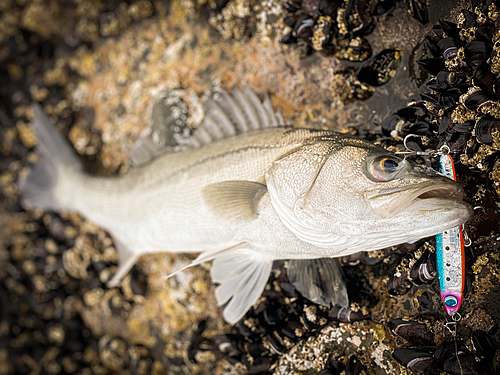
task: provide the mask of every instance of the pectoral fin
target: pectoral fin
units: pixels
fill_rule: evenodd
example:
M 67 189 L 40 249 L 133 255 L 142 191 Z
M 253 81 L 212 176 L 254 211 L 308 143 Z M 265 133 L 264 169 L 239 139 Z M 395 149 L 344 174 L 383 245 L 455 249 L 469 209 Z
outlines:
M 341 267 L 337 258 L 322 258 L 316 259 L 292 260 L 288 261 L 287 274 L 290 281 L 299 292 L 305 297 L 315 303 L 327 306 L 331 306 L 335 305 L 346 306 L 349 304 L 346 285 Z
M 209 185 L 204 188 L 202 192 L 205 203 L 210 207 L 212 211 L 218 215 L 226 218 L 230 220 L 247 220 L 256 218 L 258 214 L 258 204 L 263 195 L 267 192 L 267 187 L 261 183 L 249 181 L 227 181 Z
M 229 324 L 234 324 L 240 320 L 245 314 L 257 301 L 261 295 L 268 280 L 272 265 L 272 259 L 268 258 L 257 252 L 247 249 L 241 249 L 233 251 L 221 253 L 214 260 L 212 268 L 212 281 L 219 284 L 215 292 L 219 307 L 226 304 L 223 313 L 224 318 Z

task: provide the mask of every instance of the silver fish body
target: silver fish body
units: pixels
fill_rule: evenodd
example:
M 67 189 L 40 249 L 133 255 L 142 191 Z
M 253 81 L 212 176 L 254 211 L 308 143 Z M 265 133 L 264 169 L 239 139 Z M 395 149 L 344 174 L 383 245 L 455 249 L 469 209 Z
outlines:
M 277 259 L 301 260 L 343 256 L 360 251 L 370 251 L 434 235 L 461 224 L 471 217 L 470 205 L 461 201 L 461 190 L 459 185 L 434 171 L 414 165 L 375 145 L 330 131 L 273 127 L 250 131 L 229 137 L 217 136 L 217 132 L 224 133 L 224 126 L 207 130 L 217 141 L 176 153 L 167 153 L 123 176 L 110 178 L 94 177 L 86 174 L 71 155 L 72 151 L 51 125 L 41 109 L 35 107 L 36 119 L 34 124 L 39 140 L 39 149 L 45 162 L 38 165 L 21 188 L 26 206 L 77 211 L 110 232 L 115 239 L 121 258 L 120 268 L 110 284 L 115 286 L 141 254 L 152 252 L 202 252 L 193 265 L 213 259 L 212 278 L 217 284 L 216 295 L 219 305 L 227 304 L 223 315 L 228 322 L 235 324 L 257 300 L 266 284 L 273 261 Z M 218 107 L 208 114 L 205 123 L 229 113 L 235 119 L 239 113 L 255 111 L 255 118 L 270 119 L 269 110 L 254 100 L 251 91 L 242 96 L 234 93 L 225 111 Z M 44 155 L 44 149 L 53 150 L 56 144 L 59 152 Z M 329 280 L 335 280 L 338 272 L 332 269 Z M 314 282 L 299 277 L 305 284 Z M 233 103 L 240 97 L 239 105 Z

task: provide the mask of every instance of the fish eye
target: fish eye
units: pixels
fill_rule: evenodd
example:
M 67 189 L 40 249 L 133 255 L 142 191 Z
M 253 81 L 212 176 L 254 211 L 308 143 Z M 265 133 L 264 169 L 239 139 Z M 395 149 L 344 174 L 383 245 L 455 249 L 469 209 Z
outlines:
M 391 155 L 384 155 L 382 156 L 378 156 L 368 161 L 367 169 L 372 180 L 377 181 L 388 181 L 394 178 L 398 173 L 401 169 L 403 164 L 403 160 Z

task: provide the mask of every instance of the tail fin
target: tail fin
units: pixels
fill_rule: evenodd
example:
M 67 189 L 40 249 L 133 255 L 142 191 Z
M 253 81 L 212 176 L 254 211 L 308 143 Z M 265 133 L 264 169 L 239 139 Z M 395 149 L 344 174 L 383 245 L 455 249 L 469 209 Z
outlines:
M 59 133 L 48 117 L 44 112 L 40 105 L 34 103 L 32 107 L 35 117 L 32 126 L 35 131 L 37 138 L 37 144 L 36 148 L 38 156 L 38 164 L 33 168 L 28 176 L 20 183 L 21 201 L 22 206 L 26 208 L 39 208 L 51 210 L 60 210 L 66 208 L 61 206 L 54 194 L 54 190 L 58 180 L 62 167 L 76 171 L 83 171 L 82 165 L 76 154 L 68 143 Z

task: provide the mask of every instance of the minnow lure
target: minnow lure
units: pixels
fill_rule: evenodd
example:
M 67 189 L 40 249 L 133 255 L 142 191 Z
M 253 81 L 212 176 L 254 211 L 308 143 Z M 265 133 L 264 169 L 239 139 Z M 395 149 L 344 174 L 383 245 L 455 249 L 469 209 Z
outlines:
M 441 297 L 447 313 L 451 316 L 457 313 L 461 304 L 465 280 L 464 253 L 464 236 L 461 226 L 447 230 L 441 233 L 436 236 L 436 252 L 438 275 L 440 285 Z M 448 154 L 442 154 L 439 160 L 439 171 L 446 176 L 456 181 L 455 169 L 452 157 Z

